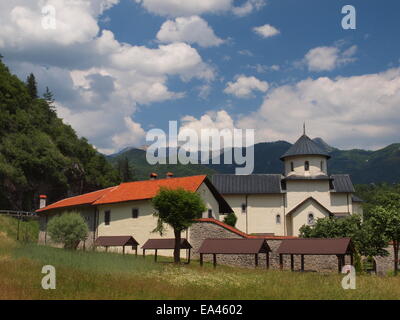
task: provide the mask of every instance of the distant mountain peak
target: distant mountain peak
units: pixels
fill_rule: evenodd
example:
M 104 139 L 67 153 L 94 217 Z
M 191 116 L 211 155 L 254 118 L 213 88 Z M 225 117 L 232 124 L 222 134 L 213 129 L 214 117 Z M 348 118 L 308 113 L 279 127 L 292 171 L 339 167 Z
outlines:
M 333 150 L 337 149 L 331 146 L 327 143 L 321 138 L 319 137 L 315 137 L 317 138 L 312 139 L 317 145 L 325 151 L 329 153 L 330 152 L 335 151 Z

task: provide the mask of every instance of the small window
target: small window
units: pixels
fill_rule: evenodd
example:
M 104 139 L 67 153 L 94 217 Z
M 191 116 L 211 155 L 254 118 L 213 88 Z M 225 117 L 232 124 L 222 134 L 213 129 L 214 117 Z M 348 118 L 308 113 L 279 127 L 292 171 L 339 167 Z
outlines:
M 314 215 L 313 213 L 309 213 L 308 216 L 308 225 L 313 225 L 314 223 Z
M 247 207 L 245 203 L 243 203 L 241 207 L 242 213 L 246 213 L 246 211 Z
M 282 215 L 278 214 L 276 216 L 276 224 L 281 224 L 281 216 Z
M 213 213 L 212 209 L 208 209 L 208 218 L 213 218 Z
M 292 173 L 294 170 L 294 164 L 292 161 L 290 164 L 291 168 Z
M 320 168 L 322 172 L 324 169 L 324 163 L 322 160 L 320 163 Z
M 109 211 L 105 211 L 104 217 L 104 221 L 105 225 L 110 225 L 111 212 L 108 210 Z
M 305 161 L 305 166 L 304 164 L 305 171 L 309 171 L 309 166 L 310 168 L 309 161 Z
M 138 218 L 139 214 L 139 209 L 135 208 L 134 208 L 132 210 L 132 218 L 134 219 Z

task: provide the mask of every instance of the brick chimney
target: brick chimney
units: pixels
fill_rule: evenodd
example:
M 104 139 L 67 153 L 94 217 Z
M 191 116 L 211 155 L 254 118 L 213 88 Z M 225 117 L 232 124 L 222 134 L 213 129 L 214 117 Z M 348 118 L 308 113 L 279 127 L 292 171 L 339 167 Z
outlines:
M 171 172 L 167 172 L 166 174 L 166 178 L 168 179 L 173 177 L 175 175 Z
M 157 173 L 151 173 L 150 176 L 150 180 L 156 180 L 158 176 Z
M 45 207 L 46 207 L 47 197 L 46 195 L 40 195 L 39 198 L 40 198 L 39 209 L 41 209 Z

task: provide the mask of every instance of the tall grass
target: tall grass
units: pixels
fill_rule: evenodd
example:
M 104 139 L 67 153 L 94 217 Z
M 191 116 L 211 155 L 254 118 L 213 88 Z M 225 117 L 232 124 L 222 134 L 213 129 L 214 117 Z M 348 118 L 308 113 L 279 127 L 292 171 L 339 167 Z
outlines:
M 145 260 L 142 256 L 127 255 L 123 255 L 115 253 L 111 253 L 87 251 L 75 251 L 49 247 L 32 244 L 28 244 L 19 247 L 14 250 L 14 258 L 27 258 L 39 262 L 44 265 L 48 264 L 57 267 L 64 267 L 79 270 L 101 273 L 142 273 L 162 269 L 162 265 L 154 263 L 149 255 Z
M 39 224 L 37 220 L 29 219 L 24 218 L 19 221 L 19 240 L 26 242 L 35 242 L 38 240 L 39 228 Z M 6 233 L 9 238 L 17 240 L 18 226 L 18 219 L 12 217 L 8 217 L 0 214 L 0 232 Z
M 172 264 L 155 263 L 152 256 L 143 257 L 130 255 L 123 256 L 115 253 L 85 251 L 72 251 L 16 241 L 9 229 L 13 227 L 15 222 L 0 217 L 0 239 L 0 299 L 250 299 L 400 299 L 400 277 L 381 277 L 366 275 L 357 275 L 356 282 L 357 290 L 344 290 L 341 286 L 342 275 L 335 274 L 305 273 L 259 269 L 243 269 L 220 265 L 215 269 L 208 262 L 201 268 L 197 260 L 188 265 L 176 266 Z M 41 289 L 42 267 L 49 264 L 56 267 L 57 283 L 57 290 L 45 290 Z

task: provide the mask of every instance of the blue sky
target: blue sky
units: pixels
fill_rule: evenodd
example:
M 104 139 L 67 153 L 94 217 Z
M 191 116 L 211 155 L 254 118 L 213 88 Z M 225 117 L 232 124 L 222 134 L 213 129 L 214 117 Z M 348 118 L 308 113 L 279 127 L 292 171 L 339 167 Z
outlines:
M 377 149 L 391 143 L 400 142 L 399 124 L 400 94 L 399 43 L 398 39 L 400 3 L 394 0 L 382 2 L 371 0 L 336 1 L 320 0 L 208 0 L 200 1 L 146 0 L 94 0 L 89 3 L 84 0 L 60 0 L 38 1 L 15 0 L 0 4 L 0 18 L 7 27 L 0 34 L 0 51 L 13 72 L 24 79 L 31 71 L 37 76 L 42 92 L 47 85 L 56 94 L 58 114 L 102 152 L 112 153 L 128 145 L 138 146 L 144 143 L 146 131 L 154 127 L 168 130 L 168 120 L 178 120 L 184 128 L 247 128 L 256 130 L 256 141 L 295 140 L 301 133 L 303 121 L 307 123 L 308 132 L 311 137 L 319 136 L 336 147 Z M 341 8 L 349 3 L 356 8 L 356 30 L 343 30 Z M 44 29 L 42 8 L 47 6 L 55 8 L 56 29 Z M 264 35 L 254 29 L 264 26 Z

